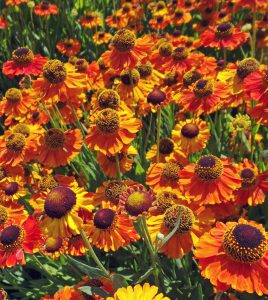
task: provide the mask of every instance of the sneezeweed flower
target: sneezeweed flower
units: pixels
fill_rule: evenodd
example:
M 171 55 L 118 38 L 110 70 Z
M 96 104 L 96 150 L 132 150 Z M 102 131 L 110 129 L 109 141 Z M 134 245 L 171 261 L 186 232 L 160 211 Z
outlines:
M 149 36 L 145 36 L 141 38 L 136 38 L 136 35 L 128 29 L 122 29 L 117 31 L 113 38 L 110 46 L 111 50 L 104 52 L 101 57 L 104 64 L 111 67 L 119 72 L 126 68 L 133 69 L 137 64 L 148 56 L 151 50 L 152 44 L 151 38 Z
M 31 217 L 28 217 L 26 220 L 18 222 L 18 221 L 12 219 L 12 223 L 8 224 L 1 230 L 0 235 L 0 267 L 13 267 L 17 265 L 24 265 L 26 262 L 24 253 L 31 254 L 38 252 L 42 242 L 41 232 L 37 221 Z
M 60 237 L 49 237 L 45 240 L 43 249 L 42 249 L 39 251 L 55 260 L 57 260 L 61 255 L 66 253 L 66 246 L 64 241 L 65 240 Z
M 247 159 L 243 159 L 245 160 L 237 166 L 238 171 L 242 180 L 241 186 L 238 190 L 234 192 L 235 203 L 239 205 L 257 205 L 263 203 L 265 200 L 265 194 L 268 190 L 268 172 L 260 173 L 257 166 L 257 165 Z
M 68 286 L 64 286 L 64 287 L 53 295 L 54 296 L 47 295 L 41 298 L 40 300 L 61 300 L 66 299 L 72 300 L 70 299 L 80 300 L 84 300 L 86 299 L 83 294 L 80 290 L 74 287 Z
M 120 172 L 123 174 L 131 170 L 134 162 L 134 158 L 138 153 L 136 149 L 131 145 L 116 154 L 117 155 L 119 160 Z M 97 154 L 97 160 L 100 167 L 106 176 L 110 178 L 115 178 L 117 177 L 116 168 L 116 159 L 115 155 L 106 155 L 103 154 L 99 151 Z
M 27 0 L 6 0 L 6 5 L 14 6 L 18 6 L 23 3 L 27 3 L 29 1 Z
M 220 82 L 210 79 L 201 79 L 196 81 L 194 85 L 190 87 L 186 90 L 183 90 L 181 94 L 180 104 L 186 112 L 193 112 L 196 116 L 200 116 L 202 114 L 209 114 L 221 108 L 223 104 L 225 99 L 229 96 L 229 92 L 228 87 L 224 82 Z
M 231 163 L 229 159 L 224 160 L 212 155 L 205 155 L 200 157 L 196 163 L 185 166 L 183 170 L 179 171 L 178 177 L 180 178 L 180 185 L 186 196 L 193 197 L 193 201 L 197 201 L 200 205 L 209 204 L 216 204 L 225 203 L 229 201 L 233 201 L 233 192 L 240 187 L 241 180 L 234 167 Z
M 2 16 L 0 16 L 0 29 L 4 29 L 8 27 L 8 23 L 6 19 Z
M 95 120 L 94 124 L 91 126 L 89 135 L 86 137 L 85 142 L 91 150 L 95 151 L 99 151 L 105 155 L 114 155 L 121 152 L 125 148 L 127 148 L 133 140 L 141 127 L 141 121 L 135 118 L 130 115 L 127 115 L 110 108 L 106 108 L 96 113 Z
M 155 69 L 153 68 L 152 64 L 148 61 L 149 62 L 138 64 L 136 67 L 140 75 L 140 78 L 145 80 L 150 81 L 155 85 L 159 86 L 161 82 L 164 78 L 164 74 L 163 74 L 159 72 Z
M 116 11 L 111 15 L 106 17 L 105 21 L 108 27 L 113 28 L 119 29 L 124 28 L 128 25 L 128 19 L 124 16 L 121 15 L 120 12 Z
M 53 4 L 46 0 L 43 0 L 39 5 L 35 5 L 34 7 L 34 11 L 35 15 L 44 17 L 52 15 L 57 15 L 59 10 L 58 11 L 58 7 L 54 4 Z
M 11 121 L 10 119 L 14 117 L 21 117 L 25 115 L 30 109 L 36 100 L 35 99 L 32 91 L 27 89 L 26 90 L 22 90 L 15 88 L 9 88 L 5 93 L 5 95 L 0 103 L 1 116 L 3 114 L 7 116 L 8 117 L 8 121 L 6 121 L 6 125 L 10 125 Z
M 136 69 L 128 70 L 129 69 L 123 70 L 120 74 L 120 80 L 116 86 L 116 90 L 120 96 L 121 100 L 123 100 L 128 106 L 132 108 L 136 107 L 137 103 L 142 100 L 145 101 L 148 94 L 152 91 L 154 86 L 152 82 L 141 78 L 139 71 L 135 68 Z
M 245 91 L 246 95 L 247 95 L 252 99 L 260 102 L 261 103 L 266 103 L 268 98 L 268 71 L 265 67 L 264 69 L 255 71 L 246 77 L 244 81 L 243 87 Z
M 167 60 L 172 55 L 173 51 L 173 46 L 171 42 L 170 42 L 166 39 L 160 39 L 152 49 L 152 52 L 149 58 L 150 61 L 156 70 L 163 72 L 166 72 L 164 71 L 168 70 L 163 67 L 164 64 Z
M 88 250 L 80 234 L 75 234 L 77 235 L 73 235 L 67 238 L 66 249 L 66 254 L 68 254 L 74 256 L 83 256 Z
M 131 243 L 136 241 L 140 238 L 135 229 L 132 221 L 126 216 L 120 213 L 119 208 L 115 206 L 108 202 L 103 202 L 102 206 L 95 212 L 93 219 L 88 221 L 88 224 L 84 225 L 83 227 L 91 244 L 100 249 L 106 252 L 113 251 L 117 251 L 119 248 L 124 247 Z
M 268 294 L 268 284 L 267 279 L 268 267 L 268 259 L 267 234 L 264 229 L 263 226 L 252 221 L 248 221 L 241 219 L 237 222 L 229 222 L 225 224 L 220 222 L 216 223 L 215 227 L 203 235 L 198 243 L 194 252 L 195 257 L 198 261 L 202 276 L 209 280 L 218 290 L 223 291 L 231 288 L 239 292 L 256 293 L 260 296 L 264 294 Z
M 96 45 L 107 44 L 108 44 L 112 37 L 112 35 L 110 33 L 102 31 L 100 31 L 96 32 L 93 36 L 93 41 L 94 41 Z
M 64 64 L 60 61 L 55 59 L 56 60 L 50 60 L 43 66 L 42 75 L 38 79 L 33 81 L 33 88 L 37 95 L 44 101 L 56 103 L 60 100 L 64 102 L 69 101 L 76 104 L 81 103 L 83 98 L 82 94 L 84 89 L 86 86 L 86 76 L 82 73 L 76 72 L 75 67 L 68 63 Z
M 164 90 L 162 90 L 156 87 L 153 88 L 153 89 L 147 96 L 145 107 L 142 108 L 143 102 L 139 103 L 140 110 L 141 110 L 145 113 L 146 111 L 151 110 L 152 112 L 156 112 L 160 108 L 168 105 L 171 101 L 171 96 Z
M 35 151 L 36 147 L 32 140 L 27 139 L 22 133 L 10 133 L 7 130 L 1 138 L 0 143 L 0 165 L 9 166 L 14 167 L 20 164 L 25 163 L 32 159 L 33 155 Z
M 47 58 L 43 57 L 39 54 L 34 55 L 31 49 L 30 49 L 26 47 L 22 47 L 18 48 L 12 52 L 12 60 L 4 62 L 2 72 L 10 78 L 13 78 L 14 76 L 23 75 L 31 75 L 38 76 L 41 72 L 43 67 L 47 60 Z
M 149 23 L 150 27 L 154 30 L 164 30 L 170 23 L 170 17 L 167 15 L 163 15 L 165 16 L 155 16 L 151 19 L 150 19 Z
M 98 12 L 88 11 L 79 21 L 82 26 L 89 29 L 94 28 L 100 26 L 102 26 L 102 20 Z
M 246 42 L 249 36 L 247 32 L 241 32 L 240 28 L 234 26 L 231 22 L 225 22 L 220 24 L 213 27 L 208 28 L 201 36 L 200 38 L 202 43 L 204 47 L 210 47 L 218 49 L 226 48 L 231 50 L 235 49 L 240 46 Z
M 44 133 L 40 138 L 39 142 L 40 144 L 39 149 L 39 153 L 37 157 L 38 161 L 47 167 L 57 167 L 62 165 L 66 165 L 68 163 L 77 155 L 78 155 L 82 147 L 82 137 L 81 133 L 79 129 L 71 129 L 64 132 L 62 129 L 55 128 L 51 128 Z
M 7 201 L 12 201 L 16 202 L 21 198 L 25 196 L 29 192 L 27 188 L 25 186 L 25 179 L 22 177 L 18 175 L 15 176 L 9 177 L 5 177 L 5 178 L 0 184 L 0 194 L 1 200 L 0 200 L 3 204 L 4 206 Z
M 170 19 L 170 23 L 176 26 L 180 26 L 180 25 L 189 23 L 192 19 L 192 17 L 190 13 L 185 10 L 181 8 L 177 8 L 171 16 Z
M 232 118 L 230 123 L 229 124 L 230 131 L 233 133 L 242 132 L 246 133 L 247 132 L 251 129 L 251 120 L 249 116 L 247 115 L 243 115 L 239 113 L 233 118 Z
M 119 203 L 120 196 L 122 193 L 127 191 L 128 186 L 131 186 L 138 183 L 131 180 L 113 180 L 109 181 L 102 182 L 102 186 L 98 187 L 93 197 L 94 201 L 92 204 L 95 206 L 99 206 L 100 205 L 102 201 L 108 201 L 115 205 Z
M 244 97 L 243 83 L 246 78 L 252 73 L 258 70 L 260 66 L 259 62 L 253 58 L 247 58 L 237 63 L 237 65 L 232 64 L 219 73 L 217 78 L 221 81 L 223 81 L 227 83 L 229 87 L 231 94 L 229 98 L 225 99 L 224 107 L 235 107 L 243 103 Z
M 177 124 L 172 132 L 172 136 L 175 142 L 180 148 L 182 152 L 188 155 L 198 152 L 202 149 L 205 148 L 207 143 L 210 138 L 210 132 L 208 126 L 205 121 L 204 121 L 199 118 L 194 118 L 192 119 L 186 119 L 185 121 L 181 121 Z
M 91 194 L 87 193 L 83 188 L 79 187 L 71 187 L 59 186 L 54 188 L 50 191 L 46 193 L 40 195 L 37 201 L 32 201 L 31 203 L 35 210 L 43 213 L 43 217 L 40 224 L 41 228 L 45 234 L 49 237 L 59 237 L 63 238 L 72 236 L 73 235 L 79 234 L 83 224 L 83 219 L 79 215 L 83 211 L 92 211 L 93 207 L 91 198 Z
M 69 56 L 73 56 L 78 54 L 80 52 L 81 46 L 80 42 L 76 39 L 68 38 L 57 43 L 56 46 L 57 49 L 60 53 L 69 57 Z
M 180 162 L 176 161 L 168 161 L 170 162 L 152 164 L 149 168 L 147 172 L 146 179 L 146 184 L 148 185 L 156 191 L 163 188 L 170 187 L 174 189 L 179 189 L 180 191 L 180 187 L 179 178 L 180 180 L 179 173 L 178 175 L 179 170 L 183 169 L 183 165 Z
M 138 184 L 128 187 L 126 191 L 122 193 L 121 194 L 119 198 L 119 205 L 121 212 L 129 217 L 134 220 L 138 218 L 143 215 L 147 215 L 150 208 L 155 199 L 155 195 L 151 189 L 147 190 L 143 185 Z
M 180 224 L 176 232 L 165 245 L 159 249 L 159 252 L 163 253 L 170 258 L 180 258 L 191 251 L 193 246 L 198 242 L 200 236 L 212 227 L 211 226 L 215 220 L 211 209 L 200 207 L 195 204 L 191 205 L 182 200 L 179 205 L 178 203 L 167 208 L 163 214 L 149 217 L 147 221 L 148 229 L 153 242 L 154 243 L 159 233 L 166 236 L 174 229 L 180 210 Z
M 11 222 L 12 221 L 19 221 L 19 222 L 27 219 L 28 215 L 28 212 L 23 208 L 25 207 L 17 202 L 7 201 L 3 202 L 2 200 L 0 203 L 0 227 L 1 227 L 6 224 Z
M 170 298 L 169 297 L 165 297 L 162 293 L 158 293 L 158 287 L 152 285 L 151 287 L 149 283 L 145 283 L 142 287 L 140 284 L 134 286 L 134 287 L 130 286 L 119 288 L 112 297 L 108 297 L 107 300 L 125 300 L 138 299 L 138 298 L 146 300 L 170 300 Z
M 175 141 L 169 138 L 161 138 L 159 144 L 159 161 L 160 163 L 164 163 L 168 161 L 178 161 L 183 165 L 187 164 L 187 159 L 185 154 Z M 148 152 L 147 151 L 146 158 L 146 159 L 151 161 L 152 163 L 156 163 L 157 150 L 157 146 L 155 143 Z

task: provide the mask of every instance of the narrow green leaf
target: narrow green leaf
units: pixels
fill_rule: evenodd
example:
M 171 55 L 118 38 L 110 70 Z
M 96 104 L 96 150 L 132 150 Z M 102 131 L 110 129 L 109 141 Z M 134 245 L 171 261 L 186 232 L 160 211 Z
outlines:
M 111 296 L 102 289 L 98 287 L 84 286 L 83 286 L 79 288 L 82 292 L 86 294 L 92 296 L 90 295 L 96 294 L 104 298 L 105 299 L 109 296 Z
M 154 269 L 152 266 L 151 268 L 150 268 L 142 275 L 140 277 L 137 281 L 136 284 L 140 283 L 147 279 L 147 277 L 148 277 L 153 273 Z

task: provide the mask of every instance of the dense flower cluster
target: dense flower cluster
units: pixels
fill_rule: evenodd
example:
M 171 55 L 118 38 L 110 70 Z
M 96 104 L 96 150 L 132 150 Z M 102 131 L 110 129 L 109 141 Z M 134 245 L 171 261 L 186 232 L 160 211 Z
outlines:
M 0 47 L 13 47 L 3 61 L 1 78 L 4 83 L 0 104 L 1 128 L 0 149 L 0 268 L 4 271 L 1 278 L 11 270 L 18 270 L 27 286 L 31 286 L 28 265 L 44 277 L 48 290 L 40 289 L 38 299 L 86 299 L 143 300 L 194 299 L 220 299 L 235 299 L 241 293 L 268 295 L 268 254 L 267 211 L 268 173 L 267 161 L 268 113 L 268 59 L 266 52 L 268 45 L 268 2 L 260 0 L 196 1 L 177 0 L 173 1 L 123 0 L 114 2 L 114 7 L 107 1 L 84 6 L 84 1 L 79 1 L 72 7 L 72 2 L 50 1 L 6 0 L 0 18 L 0 35 L 6 39 Z M 27 288 L 12 280 L 13 274 L 5 278 L 0 294 L 0 299 L 7 299 L 6 288 L 11 298 L 18 296 L 12 291 L 17 289 L 23 299 L 27 296 Z M 21 37 L 8 40 L 16 25 L 14 14 L 21 12 L 20 25 L 26 26 Z M 42 29 L 39 38 L 35 32 L 35 25 Z M 29 25 L 25 25 L 23 15 L 29 16 Z

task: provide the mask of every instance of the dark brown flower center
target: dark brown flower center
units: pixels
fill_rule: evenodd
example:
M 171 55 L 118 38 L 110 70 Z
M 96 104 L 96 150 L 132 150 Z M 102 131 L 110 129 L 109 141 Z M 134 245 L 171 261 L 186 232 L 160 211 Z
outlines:
M 50 190 L 58 186 L 58 183 L 52 175 L 47 175 L 43 177 L 42 177 L 39 182 L 39 188 L 41 191 L 45 191 Z
M 206 97 L 212 94 L 213 92 L 213 84 L 211 80 L 207 80 L 201 79 L 195 82 L 197 83 L 194 84 L 194 88 L 193 90 L 196 97 L 201 98 Z
M 178 197 L 175 193 L 168 191 L 162 191 L 158 193 L 156 197 L 156 205 L 159 210 L 163 213 L 170 207 L 177 202 L 178 198 Z
M 173 60 L 177 61 L 181 61 L 186 59 L 187 58 L 189 53 L 187 49 L 188 48 L 182 47 L 177 47 L 177 48 L 173 50 L 172 55 Z
M 192 123 L 188 123 L 183 126 L 181 130 L 181 134 L 185 137 L 191 139 L 195 137 L 199 134 L 199 129 L 197 125 Z
M 152 65 L 149 63 L 145 63 L 147 64 L 142 64 L 137 67 L 138 72 L 139 70 L 140 76 L 141 78 L 145 78 L 151 75 L 153 70 Z
M 122 29 L 118 31 L 117 31 L 113 38 L 113 44 L 116 49 L 120 52 L 127 52 L 131 50 L 135 45 L 136 38 L 135 34 L 131 31 L 127 29 Z
M 174 149 L 174 143 L 171 139 L 167 138 L 163 138 L 160 140 L 159 147 L 159 152 L 164 155 L 166 155 L 171 154 Z
M 222 175 L 223 169 L 223 165 L 220 159 L 212 155 L 205 155 L 200 158 L 197 162 L 195 166 L 195 173 L 201 180 L 206 181 L 212 181 L 217 179 Z
M 16 225 L 11 225 L 3 229 L 0 235 L 0 242 L 2 245 L 2 247 L 8 250 L 11 250 L 16 249 L 20 246 L 24 239 L 25 234 L 23 229 Z
M 119 94 L 115 91 L 111 89 L 104 89 L 98 96 L 97 98 L 99 106 L 103 109 L 107 108 L 116 109 L 119 107 L 120 102 L 120 98 Z
M 183 79 L 183 85 L 186 87 L 188 87 L 194 83 L 198 80 L 202 78 L 202 74 L 197 71 L 193 70 L 194 71 L 189 71 L 184 74 Z
M 64 65 L 61 61 L 54 59 L 56 60 L 50 60 L 44 65 L 43 70 L 43 77 L 51 84 L 58 84 L 64 82 L 65 78 L 66 80 L 67 72 Z
M 102 209 L 99 209 L 95 214 L 93 221 L 95 226 L 99 229 L 107 229 L 112 226 L 113 223 L 116 216 L 116 214 L 114 210 L 106 208 Z
M 231 257 L 233 260 L 245 263 L 253 263 L 259 261 L 265 254 L 267 250 L 267 241 L 263 233 L 257 228 L 251 225 L 245 224 L 238 224 L 227 230 L 224 236 L 223 248 L 227 255 Z
M 121 80 L 123 84 L 131 86 L 132 85 L 137 85 L 140 79 L 140 75 L 137 69 L 134 69 L 130 71 L 126 70 L 123 70 L 120 75 Z
M 120 120 L 119 116 L 116 111 L 110 108 L 107 108 L 97 113 L 96 122 L 96 126 L 98 129 L 98 130 L 104 134 L 113 134 L 117 132 L 119 128 L 120 124 Z
M 111 181 L 107 186 L 105 189 L 105 196 L 112 202 L 117 205 L 119 201 L 120 195 L 127 190 L 127 186 L 124 182 L 120 181 Z
M 18 124 L 14 127 L 13 132 L 15 133 L 19 133 L 25 136 L 25 138 L 29 137 L 30 133 L 30 127 L 28 125 L 24 124 Z
M 77 70 L 81 72 L 82 71 L 83 71 L 87 70 L 88 66 L 88 63 L 86 59 L 79 59 L 75 62 L 75 66 Z
M 237 70 L 237 74 L 239 77 L 239 78 L 243 79 L 245 78 L 253 72 L 258 70 L 260 66 L 259 62 L 256 59 L 252 58 L 247 58 L 238 63 Z
M 165 84 L 169 86 L 171 86 L 177 83 L 178 81 L 178 74 L 175 72 L 169 72 L 165 75 L 164 82 Z
M 20 133 L 11 133 L 6 139 L 6 146 L 8 150 L 16 152 L 21 152 L 24 148 L 26 144 L 26 140 L 24 136 Z
M 148 209 L 152 206 L 153 199 L 150 193 L 146 191 L 133 191 L 128 197 L 125 205 L 126 211 L 132 216 L 137 216 L 142 213 L 149 210 Z
M 172 54 L 173 48 L 172 44 L 169 42 L 162 42 L 159 46 L 158 50 L 160 55 L 160 56 L 164 57 L 168 57 Z
M 224 22 L 216 27 L 215 35 L 217 39 L 226 39 L 231 37 L 233 33 L 234 27 L 230 22 Z
M 65 216 L 73 207 L 76 203 L 76 194 L 70 189 L 66 187 L 60 186 L 53 189 L 48 193 L 45 201 L 44 208 L 45 212 L 49 217 L 58 219 Z
M 50 253 L 53 253 L 59 250 L 62 246 L 63 242 L 62 238 L 58 237 L 54 238 L 55 237 L 50 237 L 46 239 L 45 244 L 45 250 Z
M 8 102 L 13 103 L 17 103 L 21 100 L 22 96 L 22 94 L 20 90 L 16 88 L 11 88 L 6 91 L 5 96 Z
M 256 177 L 254 171 L 252 169 L 246 168 L 244 169 L 243 169 L 240 175 L 242 180 L 242 187 L 247 188 L 245 187 L 249 187 L 255 185 L 256 181 Z
M 29 48 L 25 47 L 21 47 L 12 52 L 12 60 L 19 66 L 26 66 L 33 62 L 34 56 L 34 55 L 32 51 Z
M 164 217 L 164 223 L 167 228 L 171 231 L 173 230 L 175 226 L 178 219 L 179 212 L 180 210 L 180 222 L 179 227 L 176 232 L 176 234 L 182 234 L 186 233 L 190 231 L 195 221 L 195 217 L 192 210 L 189 208 L 183 205 L 174 205 L 172 206 L 166 210 Z
M 17 182 L 8 182 L 4 185 L 3 189 L 5 193 L 7 196 L 11 196 L 18 192 L 19 188 L 19 186 Z
M 55 128 L 51 128 L 45 132 L 45 142 L 48 147 L 52 149 L 58 149 L 63 147 L 64 145 L 65 139 L 64 132 L 60 129 Z
M 158 105 L 165 101 L 166 99 L 166 93 L 157 88 L 156 87 L 153 91 L 148 94 L 147 98 L 147 102 L 152 104 L 153 105 Z
M 183 167 L 180 163 L 176 162 L 169 162 L 165 163 L 161 176 L 163 176 L 166 180 L 176 182 L 180 179 L 179 178 L 178 171 L 182 169 L 183 169 Z

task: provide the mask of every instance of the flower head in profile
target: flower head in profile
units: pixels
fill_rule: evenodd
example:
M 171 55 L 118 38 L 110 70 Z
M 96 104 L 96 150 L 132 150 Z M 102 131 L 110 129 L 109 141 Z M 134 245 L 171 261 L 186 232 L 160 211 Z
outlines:
M 81 46 L 80 42 L 76 39 L 68 38 L 57 43 L 56 46 L 57 49 L 60 53 L 65 55 L 69 57 L 69 56 L 73 56 L 78 54 L 80 52 Z
M 43 66 L 47 62 L 47 58 L 43 57 L 39 54 L 34 55 L 31 49 L 30 49 L 26 47 L 20 47 L 13 51 L 11 60 L 9 61 L 4 62 L 2 72 L 10 78 L 13 78 L 14 76 L 23 75 L 31 75 L 38 76 L 42 71 Z
M 46 0 L 43 0 L 39 5 L 35 5 L 34 7 L 34 11 L 35 15 L 45 17 L 52 15 L 57 15 L 59 10 L 56 4 L 53 4 Z
M 256 293 L 260 296 L 264 294 L 268 294 L 268 284 L 267 280 L 268 264 L 268 247 L 267 234 L 261 224 L 258 224 L 253 221 L 248 221 L 241 219 L 237 222 L 228 222 L 225 224 L 220 222 L 216 222 L 216 226 L 202 236 L 194 251 L 195 258 L 198 260 L 198 265 L 201 270 L 201 275 L 210 281 L 218 290 L 223 291 L 231 288 L 239 292 Z

